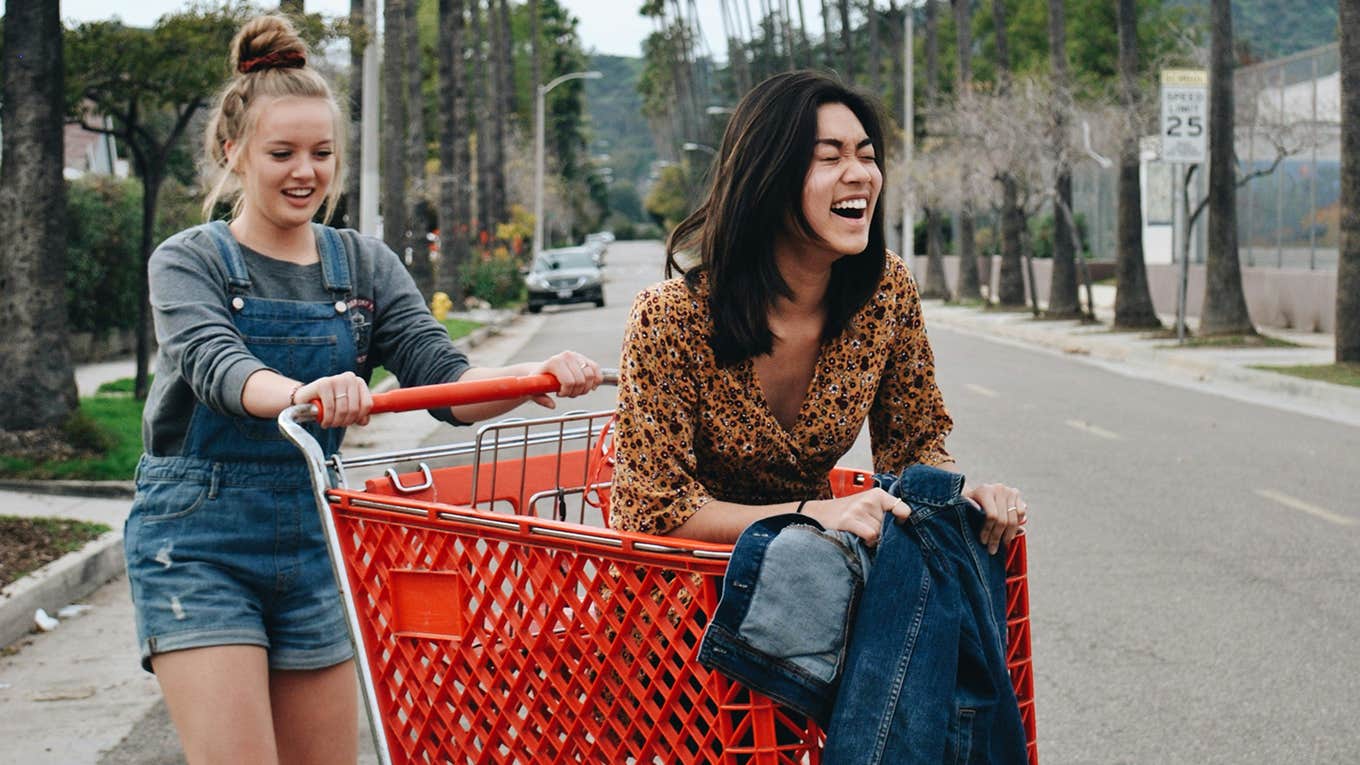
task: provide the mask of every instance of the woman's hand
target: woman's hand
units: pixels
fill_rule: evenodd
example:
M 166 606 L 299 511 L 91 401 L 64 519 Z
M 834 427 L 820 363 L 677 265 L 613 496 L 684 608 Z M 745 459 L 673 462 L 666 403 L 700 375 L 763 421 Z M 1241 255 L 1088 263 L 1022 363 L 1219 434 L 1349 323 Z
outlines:
M 878 487 L 861 492 L 833 499 L 806 502 L 803 513 L 814 518 L 826 528 L 847 531 L 858 536 L 871 546 L 877 546 L 886 512 L 892 512 L 897 519 L 906 519 L 910 514 L 912 509 L 904 502 Z
M 363 379 L 351 372 L 345 372 L 341 374 L 319 378 L 301 386 L 293 393 L 293 402 L 300 404 L 317 400 L 321 402 L 323 416 L 319 422 L 321 426 L 327 428 L 344 427 L 355 424 L 366 425 L 373 402 L 371 392 Z
M 990 554 L 995 554 L 1002 543 L 1009 544 L 1022 530 L 1023 525 L 1027 522 L 1027 504 L 1022 500 L 1020 490 L 998 483 L 969 487 L 965 487 L 963 494 L 984 512 L 986 517 L 980 537 L 981 541 L 987 548 Z
M 564 351 L 553 356 L 542 363 L 532 374 L 548 373 L 556 377 L 560 385 L 557 396 L 570 398 L 587 394 L 599 386 L 603 378 L 599 364 L 581 354 L 571 351 Z M 531 398 L 534 402 L 550 409 L 555 408 L 555 403 L 549 395 L 538 395 Z

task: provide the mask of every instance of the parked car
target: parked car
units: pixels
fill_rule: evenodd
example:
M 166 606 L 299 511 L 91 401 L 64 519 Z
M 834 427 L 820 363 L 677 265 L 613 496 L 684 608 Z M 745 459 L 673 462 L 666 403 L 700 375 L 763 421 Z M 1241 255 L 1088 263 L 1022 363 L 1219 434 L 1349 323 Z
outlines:
M 592 302 L 598 307 L 603 307 L 605 303 L 603 288 L 603 271 L 591 249 L 584 247 L 569 247 L 545 250 L 537 257 L 526 274 L 525 280 L 528 291 L 528 309 L 530 313 L 539 313 L 545 305 L 559 305 L 586 302 Z

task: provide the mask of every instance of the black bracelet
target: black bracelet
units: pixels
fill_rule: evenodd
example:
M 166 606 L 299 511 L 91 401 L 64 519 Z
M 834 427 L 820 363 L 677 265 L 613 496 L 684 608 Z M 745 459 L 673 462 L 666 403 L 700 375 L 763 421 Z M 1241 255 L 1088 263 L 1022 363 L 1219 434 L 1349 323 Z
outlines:
M 795 512 L 799 514 L 802 514 L 804 510 L 804 506 L 812 500 L 806 499 L 799 502 Z

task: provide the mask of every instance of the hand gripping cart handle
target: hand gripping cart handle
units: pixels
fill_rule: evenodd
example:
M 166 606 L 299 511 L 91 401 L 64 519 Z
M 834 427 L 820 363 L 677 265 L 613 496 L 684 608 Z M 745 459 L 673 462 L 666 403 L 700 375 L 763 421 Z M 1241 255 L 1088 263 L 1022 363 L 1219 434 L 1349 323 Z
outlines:
M 822 735 L 814 723 L 703 668 L 695 659 L 708 616 L 716 609 L 730 546 L 613 531 L 607 525 L 612 458 L 609 411 L 573 412 L 537 419 L 512 419 L 480 426 L 473 441 L 351 457 L 325 456 L 308 428 L 319 412 L 314 404 L 302 404 L 281 412 L 278 425 L 305 457 L 343 600 L 376 747 L 381 763 L 819 763 Z M 404 389 L 374 396 L 374 413 L 408 411 L 549 393 L 559 388 L 554 377 L 539 375 Z M 1022 535 L 1007 550 L 1008 661 L 1036 764 L 1025 539 Z M 831 486 L 838 496 L 871 486 L 869 472 L 837 468 Z

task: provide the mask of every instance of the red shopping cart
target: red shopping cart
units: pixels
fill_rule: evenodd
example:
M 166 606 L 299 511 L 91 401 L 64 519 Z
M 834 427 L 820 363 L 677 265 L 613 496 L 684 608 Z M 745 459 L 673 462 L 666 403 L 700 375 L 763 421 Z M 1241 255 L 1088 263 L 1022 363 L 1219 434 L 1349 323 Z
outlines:
M 346 611 L 377 752 L 382 763 L 818 763 L 822 734 L 812 722 L 703 668 L 695 659 L 707 619 L 716 607 L 730 546 L 619 532 L 606 528 L 610 470 L 607 430 L 612 411 L 578 412 L 538 419 L 512 419 L 480 427 L 473 442 L 327 460 L 303 423 L 316 419 L 317 409 L 310 404 L 291 407 L 279 416 L 280 427 L 306 458 Z M 1029 763 L 1037 763 L 1025 541 L 1021 535 L 1007 551 L 1008 663 L 1029 738 Z M 555 391 L 559 384 L 548 374 L 398 390 L 374 396 L 374 412 L 410 411 Z M 831 476 L 838 496 L 869 488 L 869 473 L 839 468 Z

